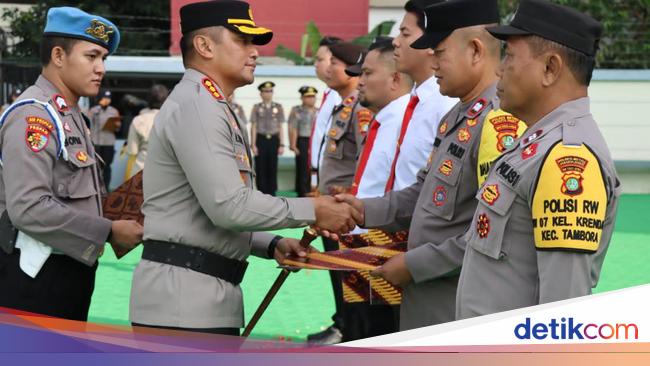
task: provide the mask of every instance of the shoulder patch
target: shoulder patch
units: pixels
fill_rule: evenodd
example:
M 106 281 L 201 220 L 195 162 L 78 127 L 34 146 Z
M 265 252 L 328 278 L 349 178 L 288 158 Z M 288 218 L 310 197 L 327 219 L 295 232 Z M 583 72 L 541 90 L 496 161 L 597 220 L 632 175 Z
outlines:
M 607 194 L 599 160 L 587 146 L 569 146 L 558 143 L 549 151 L 540 169 L 532 204 L 532 214 L 536 249 L 542 250 L 568 250 L 591 253 L 597 251 L 599 247 L 606 213 Z
M 477 117 L 488 105 L 488 103 L 486 99 L 482 98 L 478 100 L 467 110 L 466 114 L 468 118 L 473 119 Z
M 51 130 L 50 130 L 42 125 L 37 124 L 29 124 L 27 125 L 25 137 L 27 145 L 33 152 L 37 153 L 45 149 L 49 142 Z
M 51 122 L 47 120 L 37 116 L 29 116 L 27 117 L 26 118 L 26 122 L 29 124 L 33 124 L 41 126 L 47 128 L 51 133 L 54 129 L 54 124 Z
M 499 109 L 489 111 L 485 117 L 482 128 L 478 151 L 478 160 L 477 169 L 478 187 L 482 185 L 486 178 L 493 161 L 497 159 L 503 152 L 515 145 L 516 139 L 523 135 L 527 127 L 524 122 L 518 119 L 510 114 Z
M 202 79 L 202 84 L 215 99 L 220 101 L 225 99 L 224 98 L 218 91 L 217 88 L 217 84 L 209 78 L 207 77 L 206 77 Z

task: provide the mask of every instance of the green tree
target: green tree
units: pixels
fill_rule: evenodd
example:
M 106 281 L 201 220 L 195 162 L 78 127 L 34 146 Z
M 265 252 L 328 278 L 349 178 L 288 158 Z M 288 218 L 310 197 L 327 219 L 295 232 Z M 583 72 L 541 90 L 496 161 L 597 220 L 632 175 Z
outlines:
M 9 37 L 15 39 L 17 43 L 4 48 L 2 52 L 5 59 L 18 60 L 22 62 L 35 61 L 38 57 L 40 41 L 45 22 L 47 11 L 50 7 L 61 6 L 73 6 L 78 7 L 88 12 L 106 17 L 116 24 L 121 30 L 121 43 L 116 54 L 137 55 L 167 55 L 170 35 L 169 0 L 157 1 L 140 1 L 106 0 L 99 2 L 92 0 L 73 1 L 53 0 L 39 0 L 28 11 L 20 11 L 16 9 L 8 9 L 1 15 L 3 19 L 10 22 L 10 28 L 5 31 Z
M 625 69 L 636 68 L 645 69 L 650 68 L 650 0 L 551 0 L 554 2 L 572 7 L 590 15 L 596 19 L 602 22 L 604 28 L 597 60 L 597 68 L 618 68 Z M 509 21 L 516 8 L 518 1 L 514 0 L 500 0 L 501 13 L 505 22 Z

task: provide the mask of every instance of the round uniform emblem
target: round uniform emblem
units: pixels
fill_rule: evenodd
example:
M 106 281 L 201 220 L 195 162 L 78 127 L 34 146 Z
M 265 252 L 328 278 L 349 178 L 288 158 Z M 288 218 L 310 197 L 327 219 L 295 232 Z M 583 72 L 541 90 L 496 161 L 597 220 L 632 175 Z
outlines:
M 480 214 L 477 221 L 477 232 L 480 238 L 486 238 L 488 235 L 490 230 L 489 219 L 486 214 Z
M 502 145 L 507 149 L 508 149 L 514 145 L 515 140 L 513 136 L 507 135 L 502 138 Z
M 569 178 L 566 182 L 566 186 L 568 191 L 573 192 L 577 191 L 580 187 L 580 183 L 578 179 L 574 178 Z
M 447 198 L 447 190 L 442 186 L 438 186 L 435 190 L 433 194 L 433 201 L 435 205 L 439 207 L 443 205 L 446 202 Z

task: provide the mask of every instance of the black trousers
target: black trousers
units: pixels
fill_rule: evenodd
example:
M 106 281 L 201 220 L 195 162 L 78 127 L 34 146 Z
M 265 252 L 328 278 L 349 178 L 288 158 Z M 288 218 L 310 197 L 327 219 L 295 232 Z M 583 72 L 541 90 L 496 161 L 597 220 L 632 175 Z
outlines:
M 279 138 L 278 134 L 274 135 L 257 134 L 256 141 L 256 146 L 258 150 L 258 154 L 255 158 L 255 166 L 257 185 L 258 190 L 263 193 L 275 196 L 277 189 L 277 174 L 278 158 Z
M 215 334 L 235 336 L 240 336 L 240 328 L 184 328 L 178 327 L 160 326 L 150 325 L 138 323 L 132 323 L 133 326 L 153 328 L 174 330 L 194 332 Z
M 399 331 L 399 306 L 385 305 L 372 305 L 368 303 L 345 303 L 344 320 L 343 341 L 346 342 L 393 333 Z
M 111 166 L 114 158 L 115 152 L 114 146 L 110 145 L 96 145 L 95 150 L 100 157 L 101 157 L 105 164 L 103 168 L 102 174 L 104 183 L 108 192 L 112 175 Z
M 343 298 L 342 279 L 340 271 L 329 271 L 333 292 L 335 303 L 335 312 L 332 316 L 333 324 L 340 330 L 341 330 L 345 338 L 345 319 L 347 318 L 345 315 L 346 305 Z M 332 240 L 324 237 L 322 238 L 325 251 L 333 251 L 339 249 L 338 241 Z
M 0 302 L 0 306 L 30 312 L 72 320 L 87 321 L 90 304 L 95 282 L 95 275 L 97 264 L 89 267 L 67 256 L 54 254 L 49 257 L 35 278 L 31 278 L 19 268 L 19 262 L 20 250 L 15 249 L 11 256 L 0 250 Z
M 299 197 L 305 197 L 311 190 L 311 184 L 309 166 L 309 137 L 297 137 L 297 147 L 299 151 L 299 155 L 297 155 L 295 159 L 296 163 L 296 170 L 295 189 Z

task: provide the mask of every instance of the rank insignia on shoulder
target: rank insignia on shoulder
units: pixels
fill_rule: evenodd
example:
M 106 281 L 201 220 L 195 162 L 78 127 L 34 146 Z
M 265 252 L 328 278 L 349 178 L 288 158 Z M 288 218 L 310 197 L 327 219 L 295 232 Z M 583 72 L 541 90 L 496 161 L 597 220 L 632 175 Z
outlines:
M 448 125 L 447 121 L 444 121 L 439 127 L 439 134 L 443 135 L 447 132 L 448 126 Z
M 478 217 L 476 225 L 477 232 L 480 238 L 485 238 L 488 236 L 490 229 L 490 221 L 487 215 L 485 214 L 480 214 Z
M 88 155 L 83 151 L 78 151 L 75 156 L 77 160 L 83 163 L 85 163 L 88 159 Z
M 202 79 L 202 83 L 203 85 L 214 98 L 218 100 L 224 100 L 223 96 L 219 93 L 216 86 L 217 84 L 209 78 L 206 77 Z
M 473 118 L 472 119 L 468 119 L 466 122 L 467 126 L 469 127 L 473 127 L 477 125 L 478 121 L 477 119 Z
M 540 137 L 542 135 L 543 131 L 543 130 L 539 129 L 541 130 L 537 130 L 533 133 L 521 141 L 522 146 L 524 146 L 534 141 Z
M 34 152 L 39 152 L 43 150 L 47 145 L 49 141 L 50 131 L 45 127 L 41 125 L 35 124 L 28 124 L 26 131 L 26 142 L 28 147 Z
M 57 109 L 60 113 L 63 113 L 69 111 L 69 108 L 65 99 L 61 94 L 55 94 L 51 98 Z
M 482 200 L 491 206 L 497 201 L 500 196 L 500 194 L 499 189 L 497 184 L 489 184 L 491 185 L 487 185 L 483 188 L 483 192 L 481 196 Z
M 525 160 L 535 155 L 536 155 L 537 151 L 538 144 L 536 143 L 535 143 L 528 146 L 523 150 L 521 154 L 522 160 Z
M 464 143 L 470 140 L 471 139 L 471 135 L 470 130 L 466 127 L 464 127 L 459 129 L 457 136 L 459 142 L 463 142 Z
M 488 103 L 485 99 L 481 98 L 482 99 L 477 100 L 469 109 L 467 112 L 467 116 L 472 119 L 476 117 L 487 107 Z
M 447 191 L 444 186 L 439 186 L 434 190 L 433 195 L 433 200 L 434 204 L 438 207 L 444 205 L 447 199 Z

